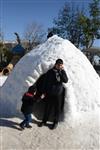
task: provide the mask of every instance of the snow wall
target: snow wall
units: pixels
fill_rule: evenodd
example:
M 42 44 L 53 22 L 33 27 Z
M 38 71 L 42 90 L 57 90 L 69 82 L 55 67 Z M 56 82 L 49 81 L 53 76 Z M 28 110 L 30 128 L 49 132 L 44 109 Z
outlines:
M 63 59 L 64 63 L 64 67 L 69 79 L 67 84 L 64 84 L 66 88 L 66 93 L 65 106 L 64 111 L 65 109 L 65 119 L 69 116 L 73 116 L 73 118 L 75 114 L 80 114 L 80 112 L 84 111 L 96 111 L 99 109 L 100 105 L 100 78 L 97 74 L 88 60 L 84 54 L 78 49 L 69 41 L 61 38 L 55 35 L 54 36 L 50 38 L 44 43 L 40 45 L 24 56 L 16 65 L 14 69 L 7 79 L 3 86 L 2 86 L 0 94 L 1 94 L 0 103 L 0 114 L 9 116 L 10 115 L 15 115 L 20 112 L 21 103 L 21 99 L 24 93 L 27 91 L 28 87 L 32 85 L 38 78 L 41 74 L 45 72 L 51 67 L 54 65 L 56 59 L 60 58 Z

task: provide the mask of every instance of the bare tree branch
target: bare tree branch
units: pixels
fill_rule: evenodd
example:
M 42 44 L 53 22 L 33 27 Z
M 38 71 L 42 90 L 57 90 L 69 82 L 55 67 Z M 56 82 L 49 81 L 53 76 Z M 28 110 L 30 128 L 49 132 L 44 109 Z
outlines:
M 25 30 L 24 35 L 24 39 L 28 42 L 29 48 L 30 49 L 31 49 L 35 46 L 36 46 L 41 43 L 44 39 L 44 37 L 45 33 L 44 33 L 42 25 L 37 24 L 36 22 L 32 22 L 31 24 L 28 24 Z

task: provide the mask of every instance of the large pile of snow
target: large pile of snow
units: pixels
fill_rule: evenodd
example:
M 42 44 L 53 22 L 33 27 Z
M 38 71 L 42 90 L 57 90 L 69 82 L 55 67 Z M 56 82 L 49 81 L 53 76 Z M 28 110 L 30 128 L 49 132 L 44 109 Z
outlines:
M 100 79 L 99 77 L 88 60 L 81 51 L 74 46 L 70 41 L 66 40 L 63 39 L 55 35 L 54 36 L 48 39 L 44 44 L 40 45 L 24 56 L 18 63 L 15 67 L 14 69 L 7 79 L 5 83 L 1 89 L 1 99 L 0 103 L 1 109 L 1 113 L 10 114 L 16 114 L 19 110 L 20 108 L 22 95 L 27 91 L 28 87 L 34 83 L 42 73 L 46 72 L 55 62 L 56 58 L 60 58 L 64 60 L 64 64 L 65 70 L 67 73 L 69 80 L 67 84 L 65 84 L 67 90 L 65 108 L 65 115 L 72 116 L 83 111 L 92 111 L 97 110 L 100 106 Z

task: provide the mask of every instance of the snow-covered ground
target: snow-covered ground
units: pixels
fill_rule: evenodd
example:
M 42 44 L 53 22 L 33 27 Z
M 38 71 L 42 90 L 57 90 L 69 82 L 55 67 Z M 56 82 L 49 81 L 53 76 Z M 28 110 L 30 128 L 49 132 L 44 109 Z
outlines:
M 17 64 L 14 69 L 5 82 L 1 89 L 0 110 L 0 114 L 2 117 L 0 121 L 1 123 L 1 149 L 4 150 L 12 149 L 21 150 L 27 149 L 32 150 L 89 150 L 91 149 L 96 150 L 100 150 L 100 135 L 99 131 L 100 125 L 100 78 L 95 71 L 90 63 L 84 55 L 84 54 L 79 51 L 72 43 L 67 40 L 60 38 L 55 35 L 49 39 L 43 44 L 39 46 L 23 57 Z M 22 96 L 29 86 L 33 84 L 40 75 L 48 70 L 55 62 L 56 58 L 61 58 L 64 60 L 64 64 L 69 80 L 65 85 L 67 92 L 65 102 L 66 100 L 65 107 L 65 118 L 64 122 L 59 123 L 58 127 L 52 131 L 46 127 L 38 128 L 35 121 L 32 122 L 33 129 L 25 129 L 22 133 L 19 129 L 18 123 L 19 124 L 22 116 L 20 112 L 21 100 Z M 34 117 L 36 117 L 34 113 Z
M 70 123 L 61 123 L 55 130 L 51 130 L 48 128 L 44 126 L 42 128 L 36 127 L 38 126 L 34 123 L 30 124 L 33 126 L 32 129 L 25 129 L 24 131 L 20 131 L 18 126 L 18 122 L 19 124 L 21 120 L 18 118 L 5 118 L 1 119 L 1 145 L 1 150 L 100 150 L 100 128 L 99 124 L 100 124 L 98 117 L 100 116 L 94 113 L 85 113 L 81 115 L 83 116 L 73 121 L 72 119 Z

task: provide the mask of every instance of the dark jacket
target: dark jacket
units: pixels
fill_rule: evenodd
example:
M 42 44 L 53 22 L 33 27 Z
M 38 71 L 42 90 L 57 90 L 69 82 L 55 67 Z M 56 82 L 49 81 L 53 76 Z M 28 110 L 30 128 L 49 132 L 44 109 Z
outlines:
M 33 106 L 35 101 L 34 94 L 35 90 L 36 92 L 36 85 L 35 84 L 31 86 L 30 86 L 27 92 L 23 95 L 22 99 L 22 103 L 21 110 L 24 114 L 29 114 L 33 112 Z
M 55 67 L 51 69 L 46 73 L 46 79 L 45 84 L 46 82 L 45 86 L 45 90 L 47 94 L 52 94 L 52 92 L 56 93 L 61 94 L 63 89 L 63 84 L 61 83 L 67 83 L 68 82 L 68 78 L 66 72 L 63 70 L 59 70 L 55 69 Z
M 21 110 L 24 114 L 29 114 L 33 112 L 33 107 L 35 100 L 31 94 L 29 93 L 25 93 L 22 99 L 22 103 Z
M 40 100 L 41 93 L 42 95 L 45 91 L 44 92 L 45 80 L 45 74 L 44 74 L 40 76 L 36 82 L 36 83 L 29 87 L 28 92 L 25 93 L 22 98 L 22 105 L 21 110 L 24 114 L 28 114 L 33 112 L 33 106 L 36 101 Z M 36 93 L 36 94 L 34 97 L 33 95 L 35 91 Z
M 63 117 L 64 120 L 64 110 L 63 112 L 64 108 L 65 96 L 66 91 L 64 85 L 63 87 L 63 82 L 66 83 L 68 82 L 68 78 L 65 71 L 63 70 L 57 70 L 54 66 L 53 68 L 48 71 L 47 71 L 46 75 L 45 86 L 46 97 L 44 98 L 46 99 L 45 110 L 44 114 L 43 119 L 44 122 L 49 121 L 50 117 L 53 119 L 50 119 L 54 122 L 58 122 L 60 118 L 61 117 L 59 117 L 62 113 Z M 53 113 L 52 111 L 53 109 Z
M 46 79 L 46 73 L 45 73 L 41 75 L 36 82 L 36 86 L 37 92 L 41 94 L 45 93 L 45 89 Z

